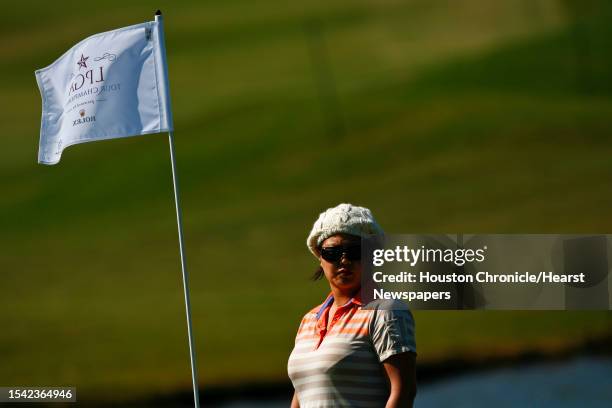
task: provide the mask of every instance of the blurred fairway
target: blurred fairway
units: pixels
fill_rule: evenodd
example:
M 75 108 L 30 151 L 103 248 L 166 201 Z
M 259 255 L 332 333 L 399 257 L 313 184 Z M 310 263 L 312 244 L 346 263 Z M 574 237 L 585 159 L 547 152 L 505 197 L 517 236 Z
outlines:
M 286 363 L 301 316 L 328 294 L 324 283 L 307 281 L 317 264 L 305 247 L 305 237 L 319 212 L 342 201 L 370 207 L 386 231 L 398 233 L 612 233 L 612 35 L 610 6 L 603 2 L 582 15 L 570 6 L 575 3 L 549 0 L 393 1 L 316 1 L 299 4 L 260 1 L 158 2 L 164 12 L 193 311 L 200 376 L 203 384 L 286 379 Z M 87 35 L 154 18 L 149 2 L 106 1 L 104 8 L 74 8 L 67 2 L 26 2 L 11 4 L 0 27 L 0 131 L 4 141 L 0 154 L 0 385 L 74 385 L 84 394 L 120 399 L 190 388 L 190 372 L 167 137 L 158 135 L 86 144 L 68 148 L 58 166 L 36 165 L 41 101 L 33 74 Z M 556 349 L 612 330 L 611 312 L 418 312 L 416 318 L 420 362 L 437 361 L 453 356 L 484 356 L 530 349 Z M 326 48 L 344 134 L 331 134 L 312 46 Z

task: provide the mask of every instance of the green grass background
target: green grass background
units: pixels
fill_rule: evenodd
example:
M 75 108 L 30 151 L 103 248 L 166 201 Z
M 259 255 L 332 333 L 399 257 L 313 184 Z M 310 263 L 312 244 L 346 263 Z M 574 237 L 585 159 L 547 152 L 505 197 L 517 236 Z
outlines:
M 204 385 L 285 379 L 286 362 L 301 315 L 327 295 L 325 284 L 307 281 L 317 264 L 305 247 L 305 237 L 319 212 L 342 201 L 369 206 L 387 231 L 398 233 L 610 233 L 612 197 L 612 33 L 606 1 L 509 0 L 401 1 L 391 0 L 313 1 L 305 3 L 260 1 L 158 2 L 164 13 L 194 325 L 201 381 Z M 92 143 L 68 148 L 58 166 L 36 165 L 41 101 L 33 74 L 87 35 L 153 19 L 150 2 L 108 0 L 104 4 L 24 1 L 5 7 L 0 32 L 0 135 L 0 385 L 75 385 L 85 395 L 123 399 L 190 388 L 190 372 L 167 137 L 159 135 Z M 550 350 L 611 331 L 612 315 L 607 312 L 438 312 L 416 312 L 419 361 L 430 362 L 457 356 L 483 356 L 537 349 Z M 324 41 L 346 132 L 331 135 L 318 91 L 317 70 L 309 53 L 309 41 Z M 318 23 L 320 36 L 313 40 L 306 28 Z

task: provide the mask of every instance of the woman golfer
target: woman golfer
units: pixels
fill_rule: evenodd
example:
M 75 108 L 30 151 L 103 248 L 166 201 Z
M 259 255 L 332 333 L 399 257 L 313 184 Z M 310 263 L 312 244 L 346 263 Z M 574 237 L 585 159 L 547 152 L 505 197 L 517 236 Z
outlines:
M 290 408 L 355 407 L 382 407 L 386 408 L 411 407 L 416 393 L 414 320 L 408 309 L 399 310 L 374 303 L 366 306 L 362 303 L 360 295 L 362 266 L 361 261 L 361 237 L 372 234 L 382 234 L 382 230 L 368 209 L 347 204 L 341 204 L 322 213 L 314 224 L 307 241 L 308 247 L 321 263 L 314 278 L 318 279 L 324 276 L 329 283 L 331 292 L 321 305 L 314 308 L 303 317 L 288 364 L 288 374 L 296 390 Z

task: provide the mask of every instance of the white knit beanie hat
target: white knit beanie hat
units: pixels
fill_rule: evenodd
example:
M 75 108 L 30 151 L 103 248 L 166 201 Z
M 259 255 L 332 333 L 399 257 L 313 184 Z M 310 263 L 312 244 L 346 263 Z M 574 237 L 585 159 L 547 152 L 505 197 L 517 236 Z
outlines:
M 336 234 L 344 233 L 361 237 L 376 234 L 383 234 L 383 230 L 374 218 L 370 210 L 364 207 L 354 206 L 350 204 L 343 203 L 333 208 L 328 209 L 322 213 L 314 224 L 312 229 L 307 239 L 307 245 L 310 251 L 318 258 L 319 254 L 318 248 L 324 240 Z

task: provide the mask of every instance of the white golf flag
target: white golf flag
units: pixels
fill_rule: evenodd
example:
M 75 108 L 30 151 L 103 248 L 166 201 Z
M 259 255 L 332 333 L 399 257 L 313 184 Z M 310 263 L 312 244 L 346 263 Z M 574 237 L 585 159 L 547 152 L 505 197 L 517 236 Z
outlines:
M 153 21 L 94 35 L 78 43 L 52 64 L 35 72 L 42 99 L 42 113 L 38 162 L 44 164 L 55 164 L 59 162 L 63 149 L 71 145 L 91 141 L 171 131 L 173 126 L 169 94 L 163 28 L 161 22 Z

